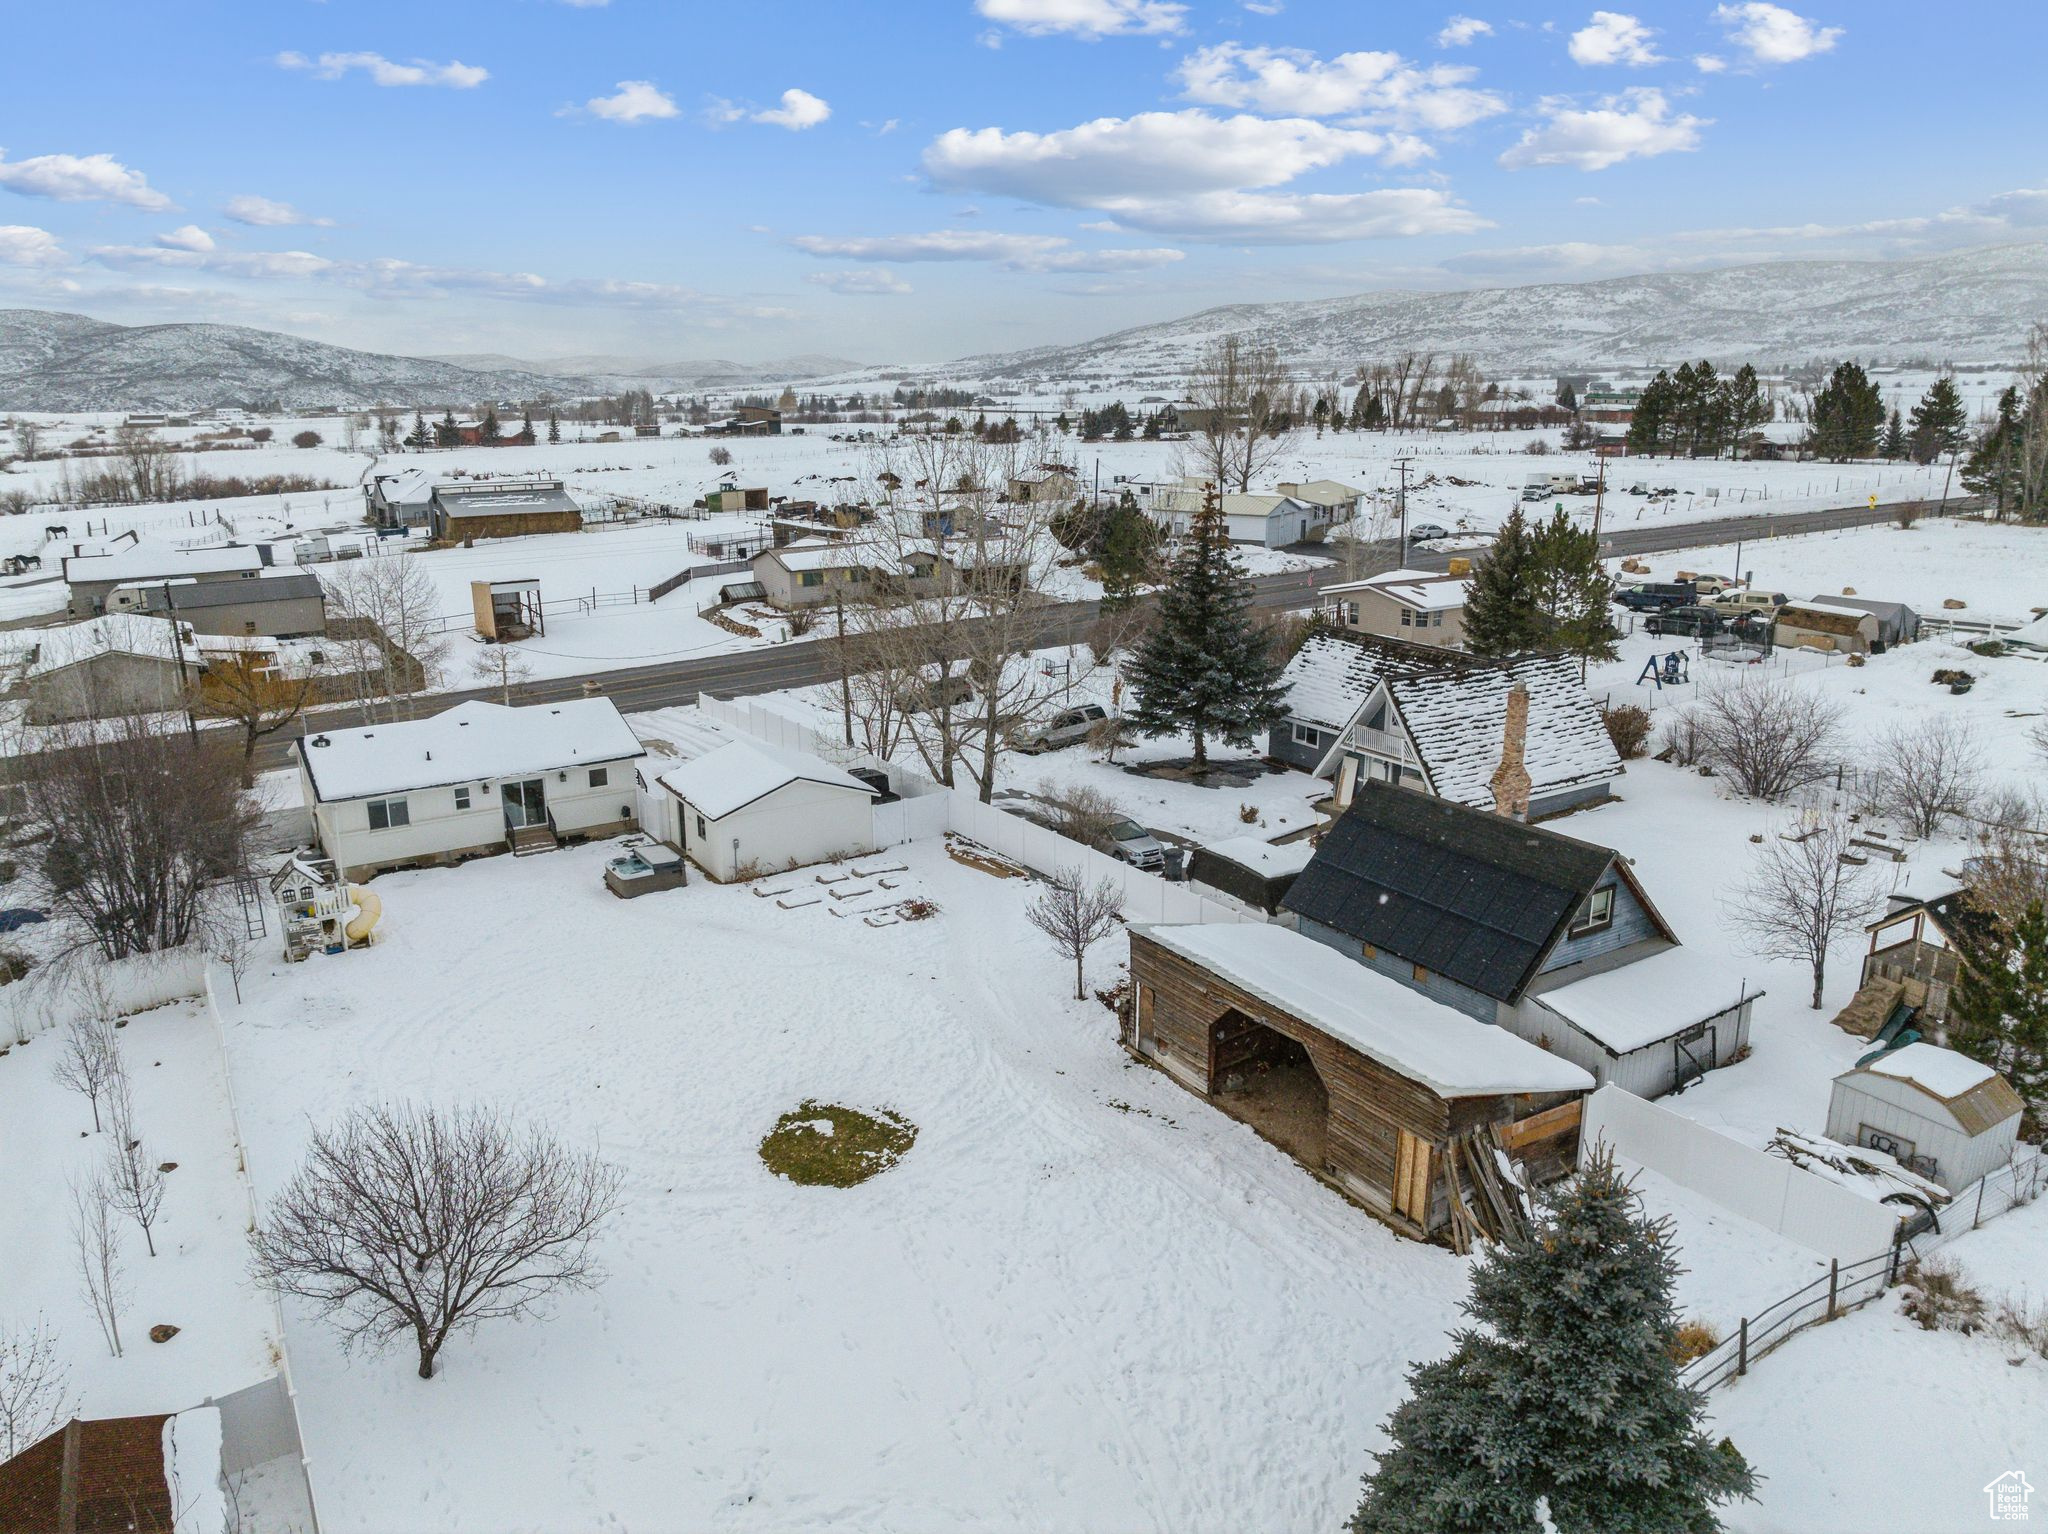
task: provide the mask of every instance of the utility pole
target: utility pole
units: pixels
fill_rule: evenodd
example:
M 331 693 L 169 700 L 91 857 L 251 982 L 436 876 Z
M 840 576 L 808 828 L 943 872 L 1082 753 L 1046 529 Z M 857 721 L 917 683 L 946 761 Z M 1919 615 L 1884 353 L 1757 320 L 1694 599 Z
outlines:
M 1399 475 L 1398 505 L 1399 525 L 1399 551 L 1396 566 L 1405 567 L 1408 548 L 1406 497 L 1408 467 L 1411 460 L 1406 456 L 1397 460 Z
M 1600 456 L 1596 492 L 1596 499 L 1592 522 L 1592 534 L 1596 567 L 1599 567 L 1600 553 L 1599 539 L 1604 505 L 1604 495 L 1607 461 L 1606 456 Z M 1590 657 L 1582 651 L 1581 662 L 1581 682 L 1583 686 L 1587 679 Z
M 854 744 L 850 687 L 850 676 L 844 615 L 843 592 L 834 592 L 835 610 L 843 721 L 844 741 L 849 748 Z
M 188 673 L 184 647 L 176 617 L 171 581 L 167 577 L 162 583 L 171 639 L 180 677 L 180 690 L 188 727 L 188 735 L 193 743 L 197 743 L 196 723 L 191 706 L 191 683 Z

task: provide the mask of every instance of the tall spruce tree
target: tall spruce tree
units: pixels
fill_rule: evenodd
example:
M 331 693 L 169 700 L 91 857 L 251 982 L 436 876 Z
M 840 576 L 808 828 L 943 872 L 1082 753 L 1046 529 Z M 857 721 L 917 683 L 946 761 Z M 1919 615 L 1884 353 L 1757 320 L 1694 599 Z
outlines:
M 1881 392 L 1858 363 L 1845 362 L 1837 366 L 1829 380 L 1814 400 L 1811 416 L 1811 444 L 1816 455 L 1836 462 L 1874 455 L 1885 419 Z
M 1728 383 L 1728 428 L 1738 440 L 1744 434 L 1770 420 L 1770 403 L 1763 397 L 1760 381 L 1753 365 L 1744 363 Z
M 1953 451 L 1959 451 L 1968 439 L 1968 414 L 1953 378 L 1944 375 L 1936 379 L 1911 412 L 1909 441 L 1912 456 L 1917 463 L 1928 464 Z
M 1501 527 L 1489 551 L 1479 560 L 1468 588 L 1464 619 L 1467 650 L 1477 655 L 1493 657 L 1516 655 L 1541 647 L 1547 624 L 1537 597 L 1538 583 L 1535 540 L 1518 504 Z
M 1888 461 L 1897 461 L 1907 456 L 1910 448 L 1901 412 L 1895 407 L 1890 414 L 1879 447 L 1880 455 Z
M 1139 588 L 1151 572 L 1159 541 L 1158 527 L 1139 509 L 1134 494 L 1127 488 L 1102 520 L 1094 554 L 1101 571 L 1103 594 L 1100 605 L 1104 612 L 1118 612 L 1131 607 Z
M 2012 925 L 1981 912 L 1982 919 L 1956 924 L 1960 974 L 1950 997 L 1948 1029 L 1951 1046 L 2004 1074 L 2027 1105 L 2029 1117 L 2037 1126 L 2048 1118 L 2048 914 L 2036 899 Z
M 1218 496 L 1210 485 L 1159 597 L 1157 616 L 1130 665 L 1135 703 L 1128 715 L 1134 727 L 1152 737 L 1184 731 L 1191 736 L 1193 765 L 1206 766 L 1208 741 L 1213 737 L 1230 746 L 1243 747 L 1285 715 L 1282 667 L 1252 617 L 1253 590 L 1230 547 Z
M 1632 412 L 1627 440 L 1628 452 L 1634 456 L 1653 456 L 1671 440 L 1675 413 L 1676 386 L 1669 373 L 1660 370 L 1639 393 Z
M 1668 1220 L 1649 1220 L 1605 1153 L 1546 1197 L 1531 1235 L 1481 1251 L 1463 1309 L 1474 1324 L 1455 1333 L 1452 1356 L 1410 1371 L 1411 1395 L 1387 1423 L 1392 1444 L 1365 1479 L 1364 1497 L 1349 1525 L 1352 1534 L 1539 1534 L 1539 1500 L 1558 1534 L 1705 1534 L 1721 1528 L 1715 1504 L 1753 1495 L 1757 1477 L 1731 1442 L 1712 1443 L 1703 1425 L 1705 1397 L 1681 1382 L 1671 1349 L 1677 1323 L 1671 1291 L 1678 1271 Z
M 1611 606 L 1616 584 L 1602 564 L 1593 532 L 1576 527 L 1561 508 L 1531 535 L 1531 574 L 1534 602 L 1544 621 L 1541 648 L 1576 655 L 1585 660 L 1610 660 L 1618 656 L 1620 633 L 1613 620 Z

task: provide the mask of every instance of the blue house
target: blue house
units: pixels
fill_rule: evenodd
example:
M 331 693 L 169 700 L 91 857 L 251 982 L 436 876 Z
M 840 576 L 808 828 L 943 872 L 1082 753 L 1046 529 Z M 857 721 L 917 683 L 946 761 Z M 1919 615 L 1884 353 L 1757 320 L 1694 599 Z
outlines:
M 1503 1028 L 1645 1098 L 1676 1090 L 1746 1050 L 1753 992 L 1741 981 L 1729 986 L 1724 966 L 1685 950 L 1619 853 L 1511 818 L 1376 781 L 1365 781 L 1281 903 L 1297 930 L 1456 1012 Z

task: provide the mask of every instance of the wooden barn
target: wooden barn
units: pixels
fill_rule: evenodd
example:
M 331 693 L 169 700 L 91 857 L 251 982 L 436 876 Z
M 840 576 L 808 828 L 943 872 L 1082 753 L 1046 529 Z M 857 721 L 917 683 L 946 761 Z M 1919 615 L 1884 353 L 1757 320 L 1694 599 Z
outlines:
M 1132 998 L 1125 1045 L 1231 1116 L 1244 1121 L 1405 1235 L 1457 1244 L 1510 1223 L 1515 1194 L 1498 1174 L 1495 1150 L 1504 1149 L 1536 1183 L 1562 1176 L 1575 1164 L 1582 1097 L 1595 1085 L 1590 1073 L 1498 1027 L 1456 1013 L 1289 929 L 1257 923 L 1135 927 L 1131 931 Z
M 582 511 L 557 478 L 528 477 L 483 479 L 437 484 L 430 505 L 431 530 L 436 541 L 454 542 L 581 530 Z

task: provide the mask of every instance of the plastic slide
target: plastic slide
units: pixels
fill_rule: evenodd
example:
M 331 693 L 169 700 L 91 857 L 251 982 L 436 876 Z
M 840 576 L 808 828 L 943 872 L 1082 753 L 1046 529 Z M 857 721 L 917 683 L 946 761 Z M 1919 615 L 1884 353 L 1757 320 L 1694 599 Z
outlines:
M 351 944 L 364 943 L 381 917 L 381 902 L 379 897 L 365 887 L 351 884 L 347 888 L 348 897 L 357 908 L 357 913 L 345 926 L 345 936 Z

